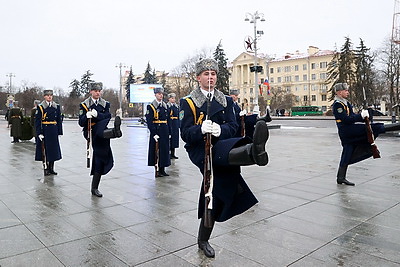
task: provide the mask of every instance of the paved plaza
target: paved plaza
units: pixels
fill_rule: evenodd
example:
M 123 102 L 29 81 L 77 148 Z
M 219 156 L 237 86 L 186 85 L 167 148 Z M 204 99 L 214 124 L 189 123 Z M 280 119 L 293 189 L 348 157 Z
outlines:
M 260 202 L 246 212 L 223 223 L 217 223 L 209 241 L 216 251 L 216 259 L 208 259 L 197 249 L 197 201 L 202 178 L 198 170 L 189 160 L 182 143 L 177 152 L 178 159 L 166 170 L 171 176 L 154 179 L 154 168 L 147 166 L 148 133 L 146 128 L 138 127 L 134 121 L 124 119 L 122 127 L 123 138 L 111 140 L 115 165 L 109 174 L 103 176 L 99 189 L 104 194 L 103 198 L 93 197 L 90 192 L 91 177 L 86 166 L 86 144 L 76 120 L 64 120 L 64 135 L 60 138 L 63 159 L 55 163 L 56 176 L 43 176 L 42 163 L 34 161 L 34 140 L 12 144 L 6 121 L 0 122 L 0 252 L 0 266 L 144 266 L 371 266 L 400 266 L 400 138 L 398 134 L 381 135 L 376 142 L 381 152 L 382 159 L 369 159 L 349 167 L 348 179 L 356 183 L 355 187 L 336 184 L 336 174 L 341 148 L 334 120 L 279 120 L 275 118 L 271 125 L 281 125 L 281 129 L 271 129 L 267 146 L 270 162 L 265 167 L 252 166 L 242 167 L 242 174 Z

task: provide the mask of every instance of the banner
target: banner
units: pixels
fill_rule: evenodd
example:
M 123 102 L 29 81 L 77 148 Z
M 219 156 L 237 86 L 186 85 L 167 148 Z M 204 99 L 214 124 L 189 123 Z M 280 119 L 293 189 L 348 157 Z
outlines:
M 147 103 L 151 102 L 155 99 L 154 90 L 156 88 L 162 88 L 162 84 L 131 84 L 130 87 L 130 103 Z

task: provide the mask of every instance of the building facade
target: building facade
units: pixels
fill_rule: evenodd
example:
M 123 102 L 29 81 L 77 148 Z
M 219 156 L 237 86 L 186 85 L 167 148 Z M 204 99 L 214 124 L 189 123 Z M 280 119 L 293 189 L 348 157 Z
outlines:
M 275 104 L 269 102 L 274 98 L 267 93 L 282 92 L 294 95 L 294 106 L 318 106 L 322 108 L 322 111 L 327 111 L 332 103 L 329 99 L 328 94 L 328 90 L 332 84 L 327 83 L 328 73 L 328 65 L 334 56 L 335 52 L 330 50 L 321 50 L 316 47 L 310 46 L 305 54 L 297 51 L 295 53 L 287 54 L 284 57 L 271 59 L 264 56 L 259 57 L 259 65 L 263 66 L 262 72 L 258 73 L 258 80 L 259 86 L 263 89 L 261 93 L 264 97 L 269 105 Z M 254 72 L 250 72 L 250 67 L 254 65 L 254 55 L 245 52 L 240 55 L 232 62 L 231 71 L 232 75 L 231 77 L 230 88 L 239 90 L 239 97 L 240 101 L 247 101 L 253 105 L 256 96 L 255 85 L 254 81 L 255 77 Z M 263 85 L 267 79 L 270 87 L 270 92 Z

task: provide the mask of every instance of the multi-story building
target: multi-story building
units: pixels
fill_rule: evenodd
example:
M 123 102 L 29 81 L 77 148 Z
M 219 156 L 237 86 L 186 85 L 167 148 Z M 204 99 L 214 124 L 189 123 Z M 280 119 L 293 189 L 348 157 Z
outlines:
M 320 106 L 324 112 L 328 110 L 331 103 L 327 94 L 330 86 L 327 81 L 328 74 L 327 71 L 329 62 L 333 59 L 335 52 L 330 50 L 321 50 L 316 47 L 310 46 L 305 54 L 297 51 L 292 54 L 287 54 L 283 57 L 270 59 L 264 56 L 259 57 L 259 62 L 262 62 L 263 70 L 258 76 L 259 84 L 262 85 L 267 78 L 271 89 L 271 94 L 282 90 L 286 93 L 295 95 L 295 106 Z M 240 93 L 239 97 L 242 102 L 245 98 L 250 104 L 254 104 L 255 92 L 254 72 L 250 72 L 250 67 L 254 65 L 254 55 L 244 52 L 235 59 L 232 63 L 230 88 L 238 89 Z M 268 90 L 263 90 L 263 97 L 268 100 L 270 97 L 266 95 Z

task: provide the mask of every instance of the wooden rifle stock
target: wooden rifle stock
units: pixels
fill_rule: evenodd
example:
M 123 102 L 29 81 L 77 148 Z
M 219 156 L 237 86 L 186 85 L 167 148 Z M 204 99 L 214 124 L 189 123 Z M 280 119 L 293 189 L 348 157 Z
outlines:
M 203 217 L 204 223 L 205 228 L 212 228 L 213 224 L 212 211 L 212 159 L 212 147 L 211 140 L 212 136 L 211 133 L 206 133 L 205 140 L 205 154 L 204 165 L 203 182 L 203 186 L 205 197 L 205 204 L 204 219 Z M 210 110 L 211 103 L 210 96 L 207 99 L 207 115 L 206 119 L 208 119 L 208 115 Z
M 91 118 L 88 119 L 88 124 L 87 129 L 88 127 L 87 145 L 87 168 L 90 168 L 91 162 L 91 150 L 90 152 L 92 139 L 91 122 Z
M 155 144 L 155 166 L 154 164 L 155 168 L 155 177 L 158 177 L 159 175 L 159 144 L 158 139 Z
M 366 117 L 364 120 L 366 128 L 367 135 L 368 141 L 371 145 L 372 153 L 374 159 L 377 158 L 381 158 L 380 153 L 376 144 L 375 145 L 375 140 L 374 136 L 369 119 Z
M 41 145 L 42 159 L 42 163 L 43 167 L 44 175 L 46 175 L 46 168 L 47 170 L 46 161 L 45 148 L 44 139 L 42 139 L 41 141 L 40 139 Z
M 375 145 L 375 140 L 371 125 L 368 117 L 365 117 L 364 120 L 366 128 L 368 142 L 371 146 L 373 158 L 381 158 L 380 153 L 376 144 Z M 364 86 L 363 89 L 363 96 L 364 98 L 363 109 L 368 110 L 367 104 L 367 100 Z

